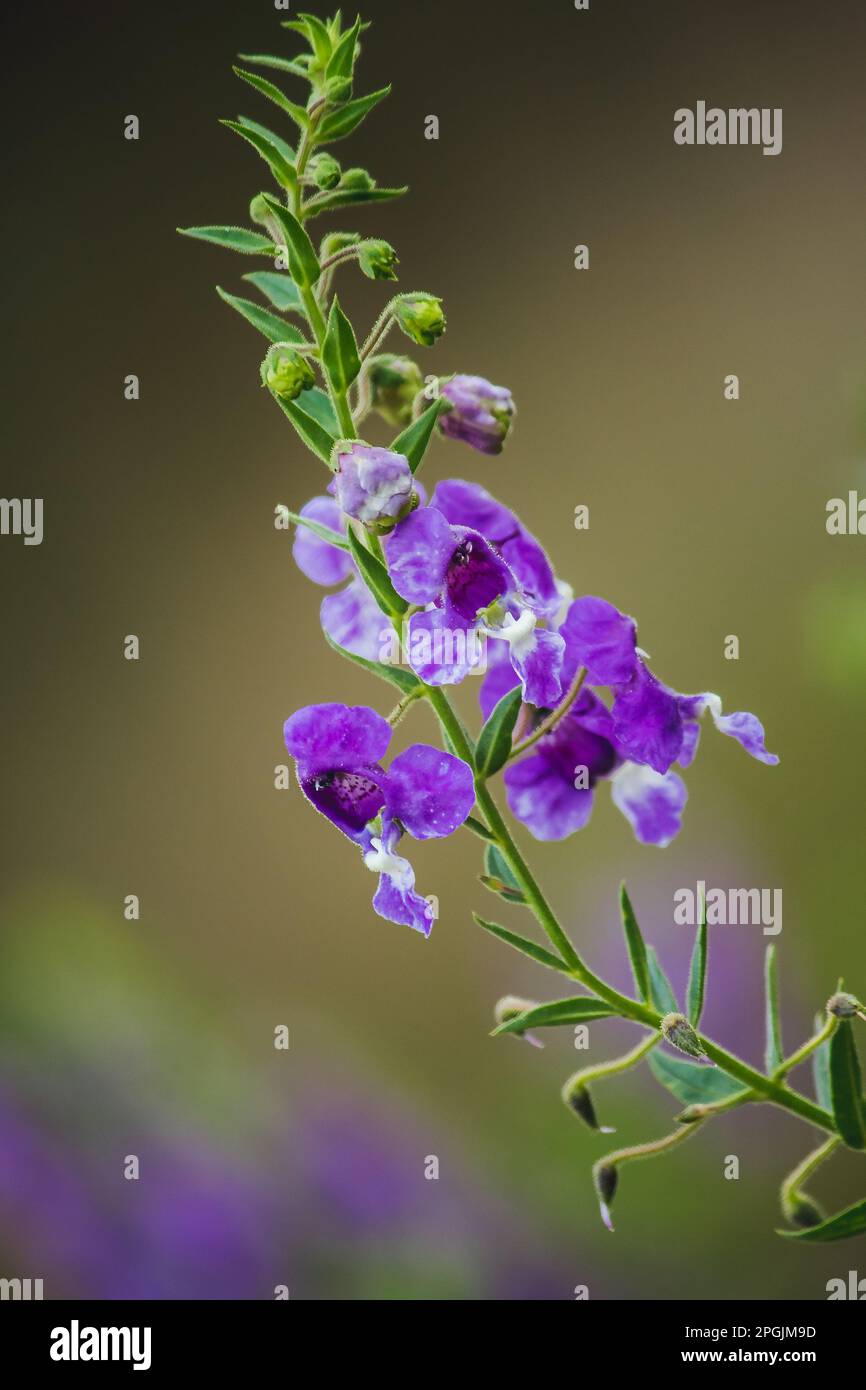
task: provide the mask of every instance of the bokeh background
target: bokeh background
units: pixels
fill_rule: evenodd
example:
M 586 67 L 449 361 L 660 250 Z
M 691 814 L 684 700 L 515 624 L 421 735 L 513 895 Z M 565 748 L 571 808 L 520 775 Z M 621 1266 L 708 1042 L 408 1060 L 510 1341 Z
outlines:
M 317 629 L 318 592 L 294 568 L 273 508 L 302 505 L 324 478 L 257 383 L 263 341 L 217 299 L 214 283 L 239 293 L 249 261 L 175 236 L 175 225 L 242 221 L 265 168 L 216 118 L 272 115 L 230 72 L 236 52 L 293 51 L 268 2 L 59 3 L 5 13 L 6 91 L 15 145 L 7 152 L 4 495 L 45 497 L 43 546 L 0 539 L 4 825 L 0 849 L 0 1275 L 44 1278 L 46 1297 L 270 1298 L 281 1283 L 297 1298 L 569 1299 L 582 1283 L 594 1298 L 823 1298 L 826 1280 L 864 1262 L 863 1245 L 795 1248 L 775 1235 L 777 1181 L 810 1147 L 811 1132 L 782 1112 L 745 1111 L 709 1126 L 682 1152 L 624 1174 L 613 1237 L 599 1224 L 588 1171 L 601 1146 L 559 1104 L 558 1085 L 575 1066 L 629 1044 L 627 1027 L 596 1023 L 588 1056 L 558 1032 L 543 1051 L 489 1036 L 494 1001 L 505 992 L 551 998 L 556 981 L 471 926 L 471 907 L 522 927 L 477 884 L 478 844 L 468 833 L 415 852 L 421 887 L 440 896 L 441 918 L 429 942 L 372 915 L 370 875 L 296 792 L 273 789 L 283 719 L 302 703 L 343 698 L 389 709 L 389 694 L 338 662 Z M 560 0 L 532 9 L 483 0 L 372 1 L 360 86 L 395 91 L 342 153 L 411 196 L 331 223 L 387 236 L 401 254 L 402 284 L 443 294 L 450 327 L 424 369 L 479 372 L 514 389 L 520 416 L 507 452 L 493 461 L 441 441 L 424 464 L 427 477 L 472 476 L 519 510 L 578 592 L 602 593 L 639 617 L 641 641 L 667 681 L 760 713 L 782 766 L 771 772 L 706 730 L 681 838 L 665 852 L 638 846 L 603 793 L 590 827 L 563 845 L 534 847 L 535 863 L 582 952 L 623 986 L 629 977 L 617 926 L 617 882 L 627 878 L 642 923 L 678 986 L 685 979 L 691 934 L 672 925 L 673 890 L 692 884 L 782 887 L 784 1025 L 796 1044 L 840 974 L 863 992 L 864 700 L 866 693 L 866 539 L 826 536 L 825 501 L 866 485 L 863 8 L 852 3 L 595 3 L 587 14 Z M 708 1030 L 760 1059 L 762 934 L 745 926 L 713 934 Z M 672 141 L 673 110 L 697 102 L 784 108 L 784 152 L 767 159 L 755 148 L 680 149 Z M 626 1143 L 664 1133 L 677 1104 L 642 1072 L 609 1085 L 598 1100 Z M 863 1195 L 864 1167 L 852 1154 L 825 1171 L 815 1189 L 831 1208 Z M 386 289 L 343 279 L 358 323 L 374 317 Z M 124 402 L 123 377 L 140 375 L 141 400 Z M 741 377 L 740 402 L 723 400 L 724 375 Z M 123 660 L 125 634 L 141 637 L 141 661 Z M 141 921 L 123 919 L 126 894 L 141 895 Z M 573 270 L 575 244 L 590 245 L 590 271 Z M 126 114 L 140 116 L 140 141 L 122 139 Z M 725 635 L 740 636 L 740 661 L 723 660 Z M 122 1178 L 127 1154 L 139 1155 L 140 1181 Z M 441 118 L 439 142 L 423 139 L 427 114 Z M 577 504 L 590 506 L 589 532 L 572 527 Z M 290 1027 L 290 1051 L 274 1051 L 276 1025 Z M 740 1156 L 740 1180 L 723 1179 L 726 1155 Z M 424 1180 L 425 1156 L 439 1157 L 439 1182 Z M 433 732 L 418 712 L 411 738 Z

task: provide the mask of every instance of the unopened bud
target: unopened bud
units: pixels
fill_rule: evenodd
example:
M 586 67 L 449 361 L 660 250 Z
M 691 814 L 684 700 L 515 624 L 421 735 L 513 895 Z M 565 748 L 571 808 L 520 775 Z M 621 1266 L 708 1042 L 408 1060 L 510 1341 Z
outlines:
M 856 1016 L 866 1020 L 866 1007 L 860 1001 L 850 994 L 840 992 L 833 995 L 827 1002 L 826 1009 L 829 1014 L 841 1019 Z
M 375 181 L 367 171 L 362 168 L 351 168 L 343 172 L 339 185 L 341 189 L 364 191 L 371 191 L 375 186 Z
M 661 1031 L 666 1041 L 679 1050 L 690 1056 L 701 1059 L 705 1057 L 704 1049 L 693 1027 L 684 1015 L 676 1013 L 670 1013 L 662 1019 L 660 1025 Z
M 358 256 L 359 265 L 364 274 L 375 280 L 397 280 L 395 268 L 399 262 L 396 252 L 390 244 L 383 240 L 367 240 L 360 246 Z
M 788 1195 L 785 1201 L 785 1215 L 790 1222 L 801 1229 L 805 1229 L 819 1225 L 825 1220 L 825 1214 L 816 1202 L 806 1194 L 801 1192 L 795 1192 Z
M 599 1125 L 591 1095 L 588 1089 L 581 1084 L 570 1082 L 563 1087 L 563 1099 L 568 1107 L 593 1130 L 602 1133 L 611 1133 L 615 1132 L 612 1127 Z
M 511 995 L 507 995 L 500 999 L 494 1007 L 494 1015 L 497 1026 L 504 1024 L 537 1007 L 537 1001 L 529 1000 Z M 520 1030 L 513 1030 L 513 1036 L 523 1039 L 536 1048 L 543 1049 L 543 1043 L 531 1034 Z
M 619 1175 L 616 1166 L 602 1160 L 593 1167 L 593 1178 L 596 1192 L 599 1199 L 600 1211 L 603 1222 L 609 1231 L 614 1230 L 609 1208 L 617 1191 Z
M 261 366 L 262 381 L 280 400 L 291 401 L 296 399 L 303 391 L 315 386 L 315 373 L 306 358 L 289 345 L 277 343 L 271 346 Z
M 395 317 L 402 331 L 414 341 L 425 346 L 432 346 L 436 339 L 445 332 L 446 322 L 441 299 L 428 294 L 407 294 L 398 298 L 395 303 L 394 310 Z
M 420 368 L 410 358 L 389 354 L 383 354 L 370 359 L 368 366 L 368 377 L 372 393 L 372 406 L 392 427 L 401 428 L 410 423 L 415 399 L 423 388 L 424 383 Z
M 361 239 L 359 234 L 355 233 L 333 232 L 326 235 L 321 242 L 320 251 L 320 259 L 323 261 L 354 245 Z
M 337 160 L 327 152 L 321 152 L 313 157 L 306 168 L 319 190 L 329 190 L 337 186 L 342 175 L 341 167 Z

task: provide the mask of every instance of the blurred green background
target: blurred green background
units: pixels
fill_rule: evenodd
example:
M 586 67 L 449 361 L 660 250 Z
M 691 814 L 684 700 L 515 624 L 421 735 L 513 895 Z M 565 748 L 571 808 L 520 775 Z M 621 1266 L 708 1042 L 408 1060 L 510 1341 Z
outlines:
M 6 440 L 3 495 L 45 497 L 43 546 L 0 538 L 4 819 L 0 884 L 0 1275 L 44 1277 L 47 1296 L 266 1297 L 283 1282 L 296 1298 L 571 1298 L 576 1284 L 603 1298 L 824 1298 L 826 1280 L 864 1262 L 863 1245 L 795 1248 L 775 1236 L 777 1181 L 810 1148 L 811 1132 L 781 1111 L 745 1111 L 714 1123 L 681 1152 L 623 1175 L 614 1237 L 600 1227 L 588 1172 L 602 1145 L 561 1107 L 557 1088 L 573 1068 L 629 1044 L 626 1026 L 595 1023 L 589 1055 L 552 1033 L 544 1052 L 488 1035 L 494 1001 L 505 992 L 552 998 L 556 981 L 471 926 L 471 907 L 523 928 L 477 884 L 478 844 L 468 833 L 414 852 L 421 889 L 439 894 L 441 917 L 429 942 L 372 914 L 370 875 L 296 791 L 274 791 L 283 719 L 301 704 L 341 698 L 389 709 L 389 695 L 332 655 L 318 632 L 319 592 L 296 571 L 272 512 L 321 492 L 325 477 L 257 383 L 264 341 L 216 298 L 215 282 L 237 293 L 252 262 L 176 237 L 175 225 L 242 221 L 266 170 L 216 118 L 272 115 L 230 72 L 236 53 L 294 50 L 270 3 L 61 3 L 49 13 L 22 6 L 4 18 L 15 141 L 6 182 Z M 758 711 L 782 766 L 769 771 L 706 730 L 680 839 L 665 852 L 638 846 L 603 793 L 589 828 L 560 846 L 534 846 L 533 859 L 583 954 L 621 986 L 629 977 L 617 926 L 616 885 L 627 877 L 643 928 L 680 986 L 692 942 L 671 916 L 676 887 L 708 884 L 783 888 L 781 949 L 786 1040 L 799 1042 L 841 973 L 862 994 L 866 967 L 862 912 L 866 540 L 825 534 L 825 501 L 866 485 L 866 259 L 863 254 L 864 10 L 853 4 L 592 4 L 546 0 L 542 14 L 485 0 L 414 5 L 371 0 L 360 89 L 394 83 L 394 93 L 340 153 L 411 196 L 330 224 L 387 236 L 401 255 L 401 286 L 443 294 L 450 326 L 424 370 L 477 372 L 513 388 L 520 418 L 500 460 L 437 443 L 424 477 L 471 476 L 518 510 L 577 591 L 603 594 L 636 616 L 656 670 L 680 690 L 718 690 L 728 708 Z M 707 1030 L 756 1061 L 760 1056 L 763 939 L 757 929 L 727 927 L 713 935 Z M 784 152 L 767 159 L 755 148 L 681 149 L 672 143 L 673 110 L 697 102 L 784 108 Z M 663 1134 L 677 1105 L 643 1073 L 609 1084 L 598 1103 L 625 1143 Z M 839 1158 L 814 1187 L 831 1208 L 863 1195 L 863 1161 Z M 363 327 L 388 291 L 345 274 L 340 292 Z M 123 401 L 123 377 L 140 375 L 141 401 Z M 126 894 L 141 895 L 141 922 L 123 919 Z M 142 640 L 138 664 L 121 656 L 126 633 Z M 573 270 L 575 244 L 590 245 L 590 271 Z M 740 375 L 741 400 L 723 400 L 726 374 Z M 127 113 L 141 118 L 140 141 L 122 139 Z M 142 1161 L 138 1184 L 121 1177 L 129 1153 Z M 725 635 L 740 636 L 740 661 L 723 659 Z M 277 1024 L 291 1028 L 289 1052 L 272 1047 Z M 726 1155 L 740 1156 L 740 1180 L 723 1179 Z M 579 503 L 591 508 L 588 533 L 572 526 Z M 438 143 L 423 138 L 427 114 L 441 121 Z M 429 1154 L 440 1158 L 439 1182 L 423 1180 Z M 421 711 L 410 737 L 433 733 Z

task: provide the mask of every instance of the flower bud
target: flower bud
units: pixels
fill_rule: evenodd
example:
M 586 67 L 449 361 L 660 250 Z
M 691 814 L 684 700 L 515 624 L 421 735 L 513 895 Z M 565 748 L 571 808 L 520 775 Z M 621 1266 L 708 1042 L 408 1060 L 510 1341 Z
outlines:
M 615 1165 L 607 1163 L 602 1160 L 594 1166 L 593 1171 L 594 1184 L 599 1201 L 601 1217 L 608 1230 L 614 1231 L 609 1209 L 615 1195 L 618 1185 L 618 1171 Z
M 375 181 L 367 171 L 362 168 L 351 168 L 343 172 L 339 186 L 343 189 L 363 191 L 371 191 L 375 186 Z
M 866 1009 L 862 1003 L 850 994 L 840 992 L 833 995 L 827 1002 L 826 1009 L 828 1013 L 840 1019 L 856 1016 L 866 1019 Z
M 501 452 L 515 414 L 515 405 L 509 390 L 492 384 L 481 376 L 455 375 L 440 382 L 440 394 L 449 406 L 439 418 L 439 427 L 444 436 L 463 441 L 484 454 L 495 455 Z
M 679 1050 L 695 1058 L 705 1058 L 705 1053 L 703 1047 L 693 1027 L 684 1015 L 676 1013 L 670 1013 L 661 1020 L 660 1027 L 666 1041 Z
M 390 530 L 417 505 L 417 496 L 413 488 L 413 476 L 407 458 L 386 449 L 354 442 L 346 446 L 337 446 L 337 467 L 334 489 L 339 506 L 349 516 L 380 532 Z
M 395 317 L 402 331 L 414 341 L 425 346 L 432 346 L 436 339 L 445 331 L 446 321 L 441 305 L 441 299 L 428 294 L 407 294 L 395 300 L 394 311 Z
M 315 374 L 311 365 L 307 359 L 290 345 L 278 343 L 272 345 L 262 363 L 261 372 L 262 381 L 280 400 L 289 401 L 295 400 L 301 393 L 315 385 Z
M 333 156 L 326 152 L 321 152 L 313 157 L 307 166 L 307 170 L 317 187 L 322 190 L 329 190 L 334 188 L 339 184 L 342 172 L 340 164 Z
M 612 1127 L 599 1125 L 591 1095 L 586 1086 L 578 1082 L 574 1078 L 571 1082 L 567 1082 L 563 1088 L 562 1095 L 564 1101 L 571 1110 L 592 1129 L 601 1133 L 611 1133 L 615 1132 Z
M 403 428 L 411 422 L 414 400 L 423 388 L 424 382 L 420 369 L 411 359 L 393 354 L 383 354 L 370 359 L 368 365 L 368 377 L 372 394 L 372 407 L 394 428 Z
M 506 995 L 498 1001 L 494 1007 L 494 1016 L 497 1026 L 507 1022 L 536 1007 L 538 1002 L 511 995 Z
M 323 261 L 342 251 L 354 245 L 361 239 L 359 234 L 355 233 L 331 232 L 323 238 L 320 248 L 320 259 Z
M 800 1191 L 787 1194 L 784 1205 L 786 1218 L 794 1225 L 802 1229 L 813 1227 L 819 1225 L 826 1219 L 825 1214 L 819 1206 L 809 1195 Z
M 369 240 L 362 243 L 359 249 L 358 259 L 361 270 L 370 278 L 376 280 L 397 280 L 395 268 L 398 263 L 397 253 L 390 244 L 383 240 Z

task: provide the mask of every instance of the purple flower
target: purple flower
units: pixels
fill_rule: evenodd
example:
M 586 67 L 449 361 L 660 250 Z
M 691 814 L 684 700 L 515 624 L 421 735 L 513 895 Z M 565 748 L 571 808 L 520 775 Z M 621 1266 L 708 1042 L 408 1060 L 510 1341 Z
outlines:
M 507 801 L 514 815 L 526 825 L 538 840 L 560 840 L 583 828 L 592 813 L 595 787 L 600 780 L 610 780 L 613 800 L 631 824 L 639 842 L 665 846 L 677 835 L 688 791 L 675 772 L 662 776 L 648 768 L 629 763 L 615 736 L 612 714 L 596 694 L 584 687 L 574 704 L 554 728 L 542 737 L 527 756 L 505 770 Z
M 492 384 L 480 376 L 456 375 L 441 382 L 441 395 L 450 405 L 439 418 L 440 431 L 447 437 L 464 441 L 483 454 L 494 455 L 501 452 L 515 413 L 515 407 L 510 391 Z
M 410 603 L 425 608 L 411 617 L 409 625 L 409 661 L 416 673 L 429 684 L 458 684 L 480 661 L 476 634 L 506 641 L 527 702 L 534 705 L 556 703 L 561 693 L 559 675 L 565 644 L 558 634 L 539 628 L 537 614 L 524 601 L 517 578 L 500 553 L 479 530 L 467 525 L 452 524 L 433 503 L 404 519 L 385 542 L 389 573 L 397 592 Z
M 427 745 L 414 745 L 393 759 L 387 771 L 381 766 L 393 733 L 388 722 L 370 708 L 332 704 L 305 707 L 286 720 L 284 733 L 287 750 L 295 758 L 299 786 L 315 808 L 362 848 L 365 865 L 381 876 L 373 904 L 377 913 L 391 921 L 406 924 L 429 935 L 434 917 L 429 903 L 417 894 L 412 866 L 395 851 L 403 830 L 419 840 L 446 836 L 455 832 L 470 814 L 475 798 L 472 770 L 458 758 Z
M 338 592 L 324 597 L 320 610 L 320 620 L 325 633 L 336 643 L 354 654 L 369 660 L 380 660 L 384 641 L 390 632 L 390 627 L 359 575 L 350 554 L 339 545 L 345 535 L 345 522 L 338 503 L 328 495 L 312 499 L 302 509 L 300 515 L 332 530 L 336 536 L 333 544 L 321 538 L 302 525 L 297 527 L 293 543 L 293 556 L 297 565 L 309 579 L 322 586 L 336 586 L 351 577 L 351 582 Z
M 353 443 L 347 451 L 339 454 L 334 486 L 336 497 L 343 512 L 366 525 L 389 529 L 413 504 L 413 476 L 407 458 L 383 448 Z

